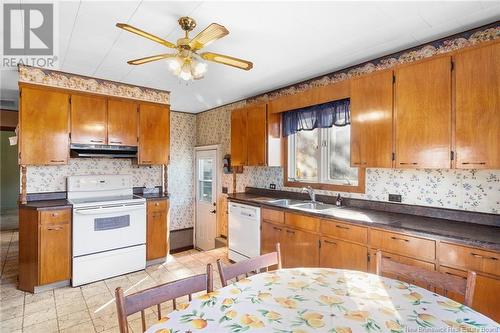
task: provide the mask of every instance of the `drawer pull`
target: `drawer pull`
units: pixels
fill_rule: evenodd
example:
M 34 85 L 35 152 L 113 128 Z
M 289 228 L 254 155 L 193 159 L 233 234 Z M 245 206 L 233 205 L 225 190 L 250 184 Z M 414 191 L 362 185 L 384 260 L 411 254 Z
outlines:
M 463 162 L 460 164 L 465 165 L 486 165 L 486 162 Z
M 492 260 L 498 260 L 498 258 L 494 257 L 490 257 L 481 255 L 476 253 L 471 252 L 470 254 L 475 257 L 478 258 L 480 258 Z
M 336 225 L 337 228 L 349 230 L 351 228 L 343 226 L 339 225 Z
M 354 165 L 365 165 L 368 163 L 366 162 L 353 162 Z
M 295 231 L 290 230 L 286 230 L 287 233 L 295 234 Z
M 282 231 L 282 229 L 277 227 L 273 227 L 274 230 Z
M 91 138 L 90 142 L 95 143 L 101 143 L 104 141 L 102 140 L 92 140 Z
M 110 141 L 110 143 L 117 144 L 122 144 L 122 142 L 120 141 Z
M 418 163 L 416 162 L 399 162 L 400 165 L 418 165 Z
M 444 272 L 445 274 L 461 278 L 465 280 L 467 280 L 467 278 L 459 275 L 454 274 L 450 272 L 446 272 L 448 271 Z
M 409 240 L 407 239 L 400 238 L 393 236 L 391 236 L 391 239 L 400 241 L 409 242 Z
M 153 162 L 150 160 L 143 160 L 142 163 L 149 164 Z
M 50 214 L 52 215 L 50 216 L 55 217 L 59 215 L 59 214 L 55 212 Z
M 62 230 L 62 227 L 53 226 L 55 227 L 50 226 L 52 227 L 48 227 L 47 230 L 52 231 L 57 231 Z
M 65 160 L 51 160 L 52 163 L 61 163 L 65 162 Z
M 328 244 L 337 245 L 337 243 L 332 241 L 326 240 L 323 241 Z
M 385 259 L 387 259 L 391 260 L 393 258 L 389 256 L 381 256 Z

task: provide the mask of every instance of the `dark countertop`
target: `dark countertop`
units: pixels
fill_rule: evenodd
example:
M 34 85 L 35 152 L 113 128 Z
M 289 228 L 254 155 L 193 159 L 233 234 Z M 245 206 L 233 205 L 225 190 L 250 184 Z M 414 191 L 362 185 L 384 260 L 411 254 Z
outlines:
M 20 204 L 19 207 L 22 208 L 35 209 L 39 210 L 54 209 L 71 208 L 73 206 L 72 205 L 68 200 L 64 199 L 55 199 L 53 200 L 39 200 L 29 201 L 25 204 Z
M 454 221 L 445 219 L 426 217 L 422 216 L 349 207 L 335 208 L 319 213 L 287 208 L 282 206 L 265 202 L 266 199 L 277 199 L 260 195 L 245 193 L 237 193 L 228 195 L 229 201 L 238 202 L 259 206 L 266 206 L 272 208 L 279 208 L 306 215 L 328 218 L 334 218 L 341 221 L 395 231 L 403 232 L 417 236 L 426 237 L 463 244 L 488 250 L 500 251 L 500 227 L 462 222 Z
M 161 192 L 157 193 L 137 193 L 135 194 L 146 199 L 147 200 L 163 199 L 167 199 L 169 198 L 169 194 L 168 193 Z

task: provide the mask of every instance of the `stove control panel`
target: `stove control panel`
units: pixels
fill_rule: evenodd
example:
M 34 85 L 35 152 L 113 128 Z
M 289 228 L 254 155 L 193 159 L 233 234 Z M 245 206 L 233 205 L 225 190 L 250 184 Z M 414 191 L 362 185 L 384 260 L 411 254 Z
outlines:
M 67 177 L 67 191 L 71 192 L 104 191 L 121 190 L 126 189 L 132 189 L 132 175 L 87 175 L 83 176 L 71 176 Z

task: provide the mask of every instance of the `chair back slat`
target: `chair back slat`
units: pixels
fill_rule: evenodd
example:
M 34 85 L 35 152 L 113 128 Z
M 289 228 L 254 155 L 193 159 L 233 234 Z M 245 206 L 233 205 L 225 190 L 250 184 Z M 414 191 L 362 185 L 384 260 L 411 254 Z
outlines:
M 207 273 L 189 277 L 146 289 L 130 295 L 124 296 L 122 288 L 118 287 L 115 292 L 116 298 L 118 322 L 121 333 L 128 333 L 128 328 L 127 317 L 141 311 L 142 325 L 144 331 L 146 328 L 145 314 L 144 310 L 148 308 L 156 305 L 158 309 L 158 319 L 161 319 L 161 304 L 168 301 L 172 301 L 176 310 L 176 304 L 175 299 L 184 296 L 189 295 L 189 300 L 192 300 L 191 294 L 203 291 L 213 292 L 213 273 L 212 264 L 207 264 Z
M 250 272 L 254 272 L 258 273 L 262 270 L 268 271 L 268 266 L 278 265 L 278 269 L 282 268 L 281 267 L 281 263 L 280 244 L 277 242 L 276 247 L 277 251 L 275 252 L 265 254 L 258 257 L 252 258 L 230 265 L 226 266 L 222 263 L 220 259 L 217 262 L 222 285 L 223 286 L 227 286 L 227 281 L 232 279 L 236 279 L 236 281 L 239 281 L 239 276 L 243 275 L 248 278 Z
M 377 251 L 376 273 L 381 276 L 388 273 L 388 274 L 395 275 L 397 279 L 403 279 L 408 280 L 413 284 L 420 282 L 427 286 L 427 290 L 434 287 L 443 290 L 444 296 L 447 296 L 449 292 L 451 292 L 465 296 L 465 305 L 471 306 L 474 292 L 476 273 L 469 270 L 467 280 L 460 277 L 443 273 L 442 272 L 430 271 L 426 269 L 396 262 L 388 258 L 384 258 L 381 251 Z

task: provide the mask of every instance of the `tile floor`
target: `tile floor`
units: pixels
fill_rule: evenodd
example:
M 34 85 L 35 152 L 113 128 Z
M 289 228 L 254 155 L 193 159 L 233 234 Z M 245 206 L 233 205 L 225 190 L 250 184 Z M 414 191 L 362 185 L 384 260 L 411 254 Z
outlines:
M 0 291 L 0 319 L 1 323 L 0 332 L 119 332 L 113 293 L 116 287 L 120 286 L 130 293 L 157 285 L 189 276 L 205 272 L 207 263 L 214 263 L 219 258 L 224 258 L 227 262 L 227 250 L 223 248 L 205 252 L 192 250 L 169 256 L 167 263 L 151 266 L 145 270 L 75 288 L 67 287 L 36 294 L 26 293 L 16 288 L 18 257 L 18 231 L 0 231 L 1 244 L 0 261 L 1 268 Z M 142 332 L 140 314 L 136 314 L 129 317 L 129 324 L 132 332 Z M 156 308 L 152 308 L 147 311 L 148 322 L 152 324 L 156 318 Z M 172 310 L 170 301 L 162 305 L 162 314 L 166 314 Z M 218 274 L 214 274 L 214 288 L 221 288 Z

